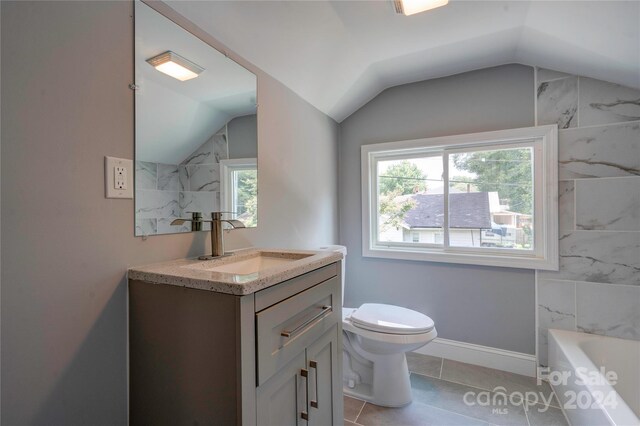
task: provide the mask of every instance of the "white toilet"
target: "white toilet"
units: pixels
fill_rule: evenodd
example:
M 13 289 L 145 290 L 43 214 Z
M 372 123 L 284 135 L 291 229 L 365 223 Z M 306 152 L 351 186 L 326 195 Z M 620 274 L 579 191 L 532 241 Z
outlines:
M 420 348 L 435 338 L 437 333 L 432 319 L 421 313 L 397 306 L 382 304 L 366 303 L 357 308 L 343 308 L 343 388 L 346 395 L 368 401 L 376 405 L 392 407 L 400 407 L 411 403 L 412 399 L 408 368 L 405 353 Z M 344 254 L 342 278 L 343 305 L 344 303 L 344 287 L 346 246 L 328 246 L 320 249 L 338 251 Z

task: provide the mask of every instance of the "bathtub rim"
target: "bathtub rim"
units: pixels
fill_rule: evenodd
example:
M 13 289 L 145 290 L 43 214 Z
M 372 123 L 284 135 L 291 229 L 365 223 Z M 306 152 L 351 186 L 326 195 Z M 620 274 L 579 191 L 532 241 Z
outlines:
M 590 371 L 595 371 L 602 380 L 605 380 L 600 370 L 579 344 L 591 340 L 606 340 L 627 341 L 636 342 L 632 340 L 572 331 L 556 329 L 548 329 L 549 349 L 551 348 L 552 341 L 571 366 L 574 375 L 577 367 L 585 366 Z M 640 423 L 640 416 L 635 413 L 614 387 L 605 381 L 605 384 L 599 384 L 585 383 L 579 386 L 585 387 L 592 396 L 594 391 L 599 391 L 606 395 L 609 392 L 615 392 L 617 398 L 618 406 L 614 408 L 602 406 L 600 402 L 597 403 L 601 411 L 612 425 L 619 425 L 636 424 Z M 564 399 L 561 399 L 555 385 L 550 384 L 555 393 L 565 417 L 570 418 L 567 411 L 564 407 Z M 549 368 L 552 363 L 551 353 L 549 353 Z M 628 421 L 633 419 L 634 423 Z

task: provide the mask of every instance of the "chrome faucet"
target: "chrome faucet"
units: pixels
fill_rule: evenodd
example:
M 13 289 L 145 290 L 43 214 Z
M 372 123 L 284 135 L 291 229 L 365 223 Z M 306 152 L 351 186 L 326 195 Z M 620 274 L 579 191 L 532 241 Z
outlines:
M 192 212 L 192 219 L 186 219 L 180 218 L 172 221 L 171 225 L 177 226 L 182 225 L 186 222 L 192 222 L 192 231 L 201 230 L 202 226 L 202 223 L 211 223 L 211 244 L 212 254 L 209 256 L 201 256 L 197 259 L 204 260 L 209 260 L 225 256 L 223 237 L 223 230 L 222 226 L 223 222 L 227 223 L 235 229 L 240 228 L 245 228 L 245 226 L 240 220 L 226 219 L 222 219 L 222 215 L 225 213 L 232 213 L 230 212 L 211 212 L 212 219 L 208 220 L 202 219 L 202 214 L 199 212 Z

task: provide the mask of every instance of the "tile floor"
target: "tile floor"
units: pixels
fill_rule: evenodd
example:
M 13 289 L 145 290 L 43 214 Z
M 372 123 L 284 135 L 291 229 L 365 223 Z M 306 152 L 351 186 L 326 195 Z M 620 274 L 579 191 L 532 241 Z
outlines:
M 386 408 L 377 406 L 346 396 L 344 398 L 345 425 L 360 425 L 364 426 L 383 425 L 403 426 L 418 425 L 488 425 L 556 426 L 568 424 L 548 384 L 536 385 L 536 379 L 524 376 L 439 358 L 411 353 L 407 355 L 413 392 L 413 402 L 409 406 L 401 408 Z M 468 401 L 475 402 L 475 406 L 465 403 L 465 393 Z M 488 399 L 492 403 L 484 403 Z

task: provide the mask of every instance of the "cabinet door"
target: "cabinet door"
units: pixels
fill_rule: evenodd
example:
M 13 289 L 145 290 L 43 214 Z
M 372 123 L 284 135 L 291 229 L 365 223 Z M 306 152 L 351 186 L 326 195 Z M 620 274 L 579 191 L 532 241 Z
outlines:
M 342 356 L 338 351 L 339 347 L 340 331 L 338 323 L 307 348 L 307 364 L 309 372 L 309 426 L 325 426 L 342 424 L 342 390 L 341 373 L 338 355 Z
M 307 421 L 302 418 L 302 413 L 307 412 L 306 399 L 307 394 L 308 378 L 302 377 L 301 372 L 305 367 L 305 352 L 303 351 L 294 358 L 262 385 L 257 388 L 257 424 L 268 426 L 307 426 Z

